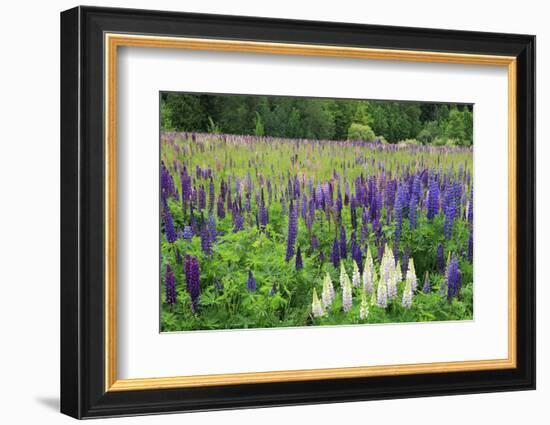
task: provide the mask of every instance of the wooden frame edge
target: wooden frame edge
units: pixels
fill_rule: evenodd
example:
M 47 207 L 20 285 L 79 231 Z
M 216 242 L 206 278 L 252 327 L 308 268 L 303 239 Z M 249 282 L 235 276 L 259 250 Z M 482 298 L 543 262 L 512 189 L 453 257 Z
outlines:
M 173 37 L 104 33 L 105 59 L 105 141 L 105 327 L 105 372 L 104 376 L 105 392 L 111 392 L 264 383 L 404 375 L 423 373 L 437 373 L 513 369 L 517 367 L 517 172 L 517 130 L 516 126 L 517 106 L 517 59 L 512 56 L 507 56 L 350 47 L 194 38 Z M 163 378 L 117 379 L 116 326 L 116 99 L 117 48 L 122 46 L 131 47 L 174 48 L 195 50 L 226 51 L 250 53 L 279 54 L 413 62 L 506 66 L 508 73 L 508 358 L 504 359 L 337 368 L 206 375 L 180 376 Z

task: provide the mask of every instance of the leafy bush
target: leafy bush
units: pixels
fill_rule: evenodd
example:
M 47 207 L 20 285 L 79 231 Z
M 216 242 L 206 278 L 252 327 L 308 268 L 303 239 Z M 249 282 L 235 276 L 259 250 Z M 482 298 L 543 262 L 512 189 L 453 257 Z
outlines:
M 347 136 L 348 140 L 358 140 L 371 141 L 375 140 L 376 136 L 374 132 L 369 125 L 356 123 L 352 123 L 349 128 Z

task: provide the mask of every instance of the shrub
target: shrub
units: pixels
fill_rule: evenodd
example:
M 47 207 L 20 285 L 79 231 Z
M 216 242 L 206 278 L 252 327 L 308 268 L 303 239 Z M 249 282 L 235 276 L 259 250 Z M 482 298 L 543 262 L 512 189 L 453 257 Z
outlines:
M 348 140 L 358 140 L 373 141 L 376 137 L 374 132 L 369 125 L 356 123 L 352 123 L 349 128 L 347 136 Z

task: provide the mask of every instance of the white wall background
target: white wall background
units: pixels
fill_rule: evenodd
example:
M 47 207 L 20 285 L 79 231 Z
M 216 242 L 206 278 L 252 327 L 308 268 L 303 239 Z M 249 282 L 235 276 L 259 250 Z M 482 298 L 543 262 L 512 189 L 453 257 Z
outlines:
M 9 2 L 3 6 L 0 21 L 1 44 L 0 79 L 0 256 L 0 422 L 8 424 L 30 423 L 41 424 L 70 423 L 70 419 L 58 414 L 59 368 L 59 56 L 59 12 L 78 4 L 70 1 L 56 0 L 48 2 Z M 346 418 L 356 422 L 427 424 L 465 424 L 489 420 L 502 425 L 526 422 L 545 423 L 550 416 L 545 405 L 550 398 L 550 314 L 545 302 L 550 296 L 544 266 L 550 250 L 545 238 L 550 236 L 549 227 L 550 201 L 545 185 L 550 183 L 550 169 L 544 162 L 550 155 L 550 129 L 545 118 L 549 115 L 550 34 L 544 2 L 532 0 L 514 1 L 481 1 L 462 0 L 450 3 L 437 0 L 417 1 L 360 2 L 351 0 L 332 2 L 281 0 L 268 2 L 240 0 L 212 0 L 98 1 L 96 5 L 318 20 L 537 34 L 538 115 L 539 119 L 538 133 L 538 253 L 538 390 L 534 392 L 507 393 L 294 407 L 117 419 L 108 423 L 142 424 L 146 423 L 235 424 L 305 423 L 332 424 Z

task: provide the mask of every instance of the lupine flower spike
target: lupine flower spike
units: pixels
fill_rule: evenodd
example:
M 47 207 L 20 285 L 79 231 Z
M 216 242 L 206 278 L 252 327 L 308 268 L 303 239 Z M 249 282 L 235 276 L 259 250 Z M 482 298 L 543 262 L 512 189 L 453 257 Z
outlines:
M 353 264 L 352 283 L 353 286 L 355 287 L 359 287 L 361 284 L 361 277 L 360 273 L 359 268 L 356 262 L 354 260 Z
M 367 255 L 363 272 L 363 287 L 368 294 L 373 293 L 374 279 L 374 266 L 373 259 L 371 253 L 370 248 L 367 248 Z
M 312 313 L 315 318 L 319 318 L 323 316 L 324 316 L 325 313 L 318 297 L 316 289 L 314 287 L 313 292 L 312 309 Z
M 333 283 L 331 279 L 330 274 L 327 272 L 324 279 L 323 284 L 322 299 L 323 303 L 323 307 L 326 309 L 332 304 L 335 296 Z
M 361 296 L 360 312 L 359 310 L 360 318 L 362 320 L 366 320 L 369 314 L 369 307 L 367 295 L 367 293 L 363 288 Z
M 350 279 L 344 267 L 343 263 L 341 264 L 340 281 L 340 285 L 342 289 L 342 305 L 344 312 L 350 311 L 352 304 L 352 288 Z

